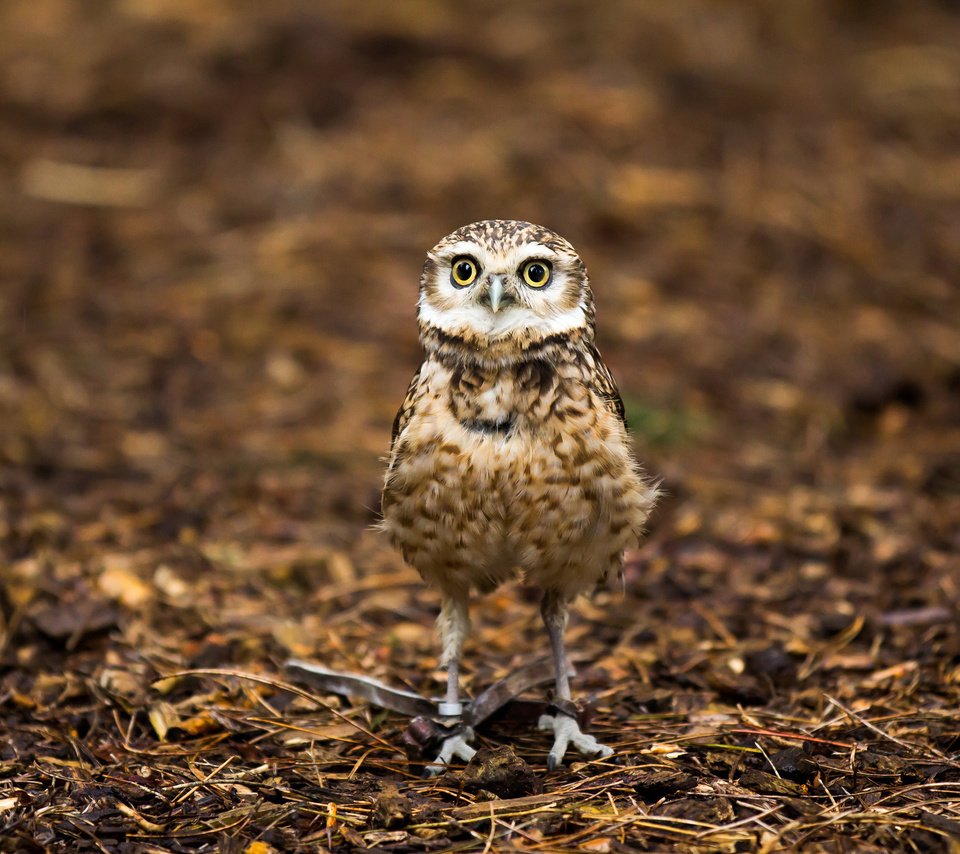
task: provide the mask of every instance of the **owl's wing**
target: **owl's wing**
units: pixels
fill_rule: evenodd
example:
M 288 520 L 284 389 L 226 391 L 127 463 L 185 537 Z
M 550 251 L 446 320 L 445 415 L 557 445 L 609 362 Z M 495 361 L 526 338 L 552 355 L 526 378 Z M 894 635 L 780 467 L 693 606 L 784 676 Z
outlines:
M 594 390 L 604 401 L 610 411 L 618 416 L 625 429 L 628 427 L 624 404 L 615 381 L 596 347 L 591 345 L 590 350 L 595 365 L 595 369 L 590 379 L 590 384 Z
M 391 456 L 392 454 L 398 437 L 409 421 L 413 413 L 417 395 L 418 386 L 423 365 L 421 364 L 414 375 L 408 388 L 407 393 L 403 402 L 395 417 L 392 429 L 391 442 Z

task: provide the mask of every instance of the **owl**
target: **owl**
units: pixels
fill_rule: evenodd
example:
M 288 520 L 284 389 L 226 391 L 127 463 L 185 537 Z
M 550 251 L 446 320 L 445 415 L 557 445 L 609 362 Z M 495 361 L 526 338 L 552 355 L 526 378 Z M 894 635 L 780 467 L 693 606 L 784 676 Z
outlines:
M 554 732 L 547 768 L 556 769 L 571 744 L 584 755 L 606 757 L 613 751 L 582 731 L 573 712 L 564 635 L 570 602 L 622 567 L 624 551 L 637 544 L 658 492 L 633 455 L 620 394 L 594 343 L 595 319 L 593 297 L 585 266 L 571 244 L 548 228 L 521 221 L 491 220 L 466 225 L 441 240 L 427 255 L 420 283 L 418 310 L 420 341 L 426 354 L 395 419 L 382 499 L 382 526 L 403 556 L 441 596 L 438 627 L 447 682 L 445 701 L 439 704 L 439 715 L 453 721 L 462 713 L 458 666 L 469 627 L 468 607 L 472 593 L 486 593 L 518 575 L 542 592 L 540 611 L 551 644 L 556 680 L 553 713 L 540 717 L 539 728 Z M 470 760 L 472 731 L 454 731 L 427 772 L 438 772 L 455 757 Z

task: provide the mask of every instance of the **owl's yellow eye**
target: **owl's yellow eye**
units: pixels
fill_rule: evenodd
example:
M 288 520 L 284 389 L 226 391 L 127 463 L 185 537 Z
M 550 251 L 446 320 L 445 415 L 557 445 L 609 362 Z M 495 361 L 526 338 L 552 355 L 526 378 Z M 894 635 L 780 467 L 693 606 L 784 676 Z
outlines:
M 467 287 L 475 281 L 479 272 L 478 264 L 470 258 L 464 256 L 453 261 L 451 268 L 451 282 L 457 287 Z
M 549 284 L 551 277 L 551 270 L 550 266 L 547 262 L 538 260 L 532 260 L 525 263 L 521 270 L 521 274 L 524 281 L 528 286 L 535 288 L 542 288 Z

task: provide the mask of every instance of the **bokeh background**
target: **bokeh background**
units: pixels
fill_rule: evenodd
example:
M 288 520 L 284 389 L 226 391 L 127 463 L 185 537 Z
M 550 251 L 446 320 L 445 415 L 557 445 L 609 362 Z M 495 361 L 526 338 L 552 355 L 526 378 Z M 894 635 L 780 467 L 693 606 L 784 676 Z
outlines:
M 179 667 L 216 664 L 271 671 L 291 652 L 433 690 L 432 595 L 371 530 L 392 419 L 419 359 L 414 305 L 423 253 L 445 234 L 476 218 L 519 218 L 546 224 L 567 237 L 585 258 L 597 295 L 600 347 L 621 385 L 639 454 L 669 493 L 641 552 L 631 556 L 623 592 L 601 592 L 571 630 L 618 720 L 640 708 L 636 693 L 669 692 L 677 715 L 725 700 L 825 715 L 822 693 L 870 704 L 871 690 L 935 715 L 957 705 L 960 464 L 960 13 L 948 0 L 698 0 L 548 3 L 306 0 L 4 0 L 0 7 L 0 528 L 5 689 L 25 699 L 8 714 L 36 717 L 67 680 L 83 703 L 154 709 L 149 680 Z M 468 685 L 480 685 L 543 648 L 532 598 L 514 588 L 488 598 L 467 654 Z M 131 733 L 147 741 L 157 735 L 135 714 Z M 947 726 L 939 749 L 956 748 L 957 731 Z

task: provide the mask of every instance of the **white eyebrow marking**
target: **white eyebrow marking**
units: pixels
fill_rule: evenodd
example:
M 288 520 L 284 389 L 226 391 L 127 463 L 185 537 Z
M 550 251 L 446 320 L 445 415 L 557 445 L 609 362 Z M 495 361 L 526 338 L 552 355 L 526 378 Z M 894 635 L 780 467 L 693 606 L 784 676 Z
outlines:
M 479 258 L 485 254 L 485 248 L 472 241 L 460 241 L 448 247 L 445 247 L 438 255 L 439 258 L 450 258 L 462 255 L 467 255 Z
M 560 257 L 558 253 L 546 246 L 534 243 L 519 246 L 513 254 L 519 263 L 532 258 L 554 261 Z

